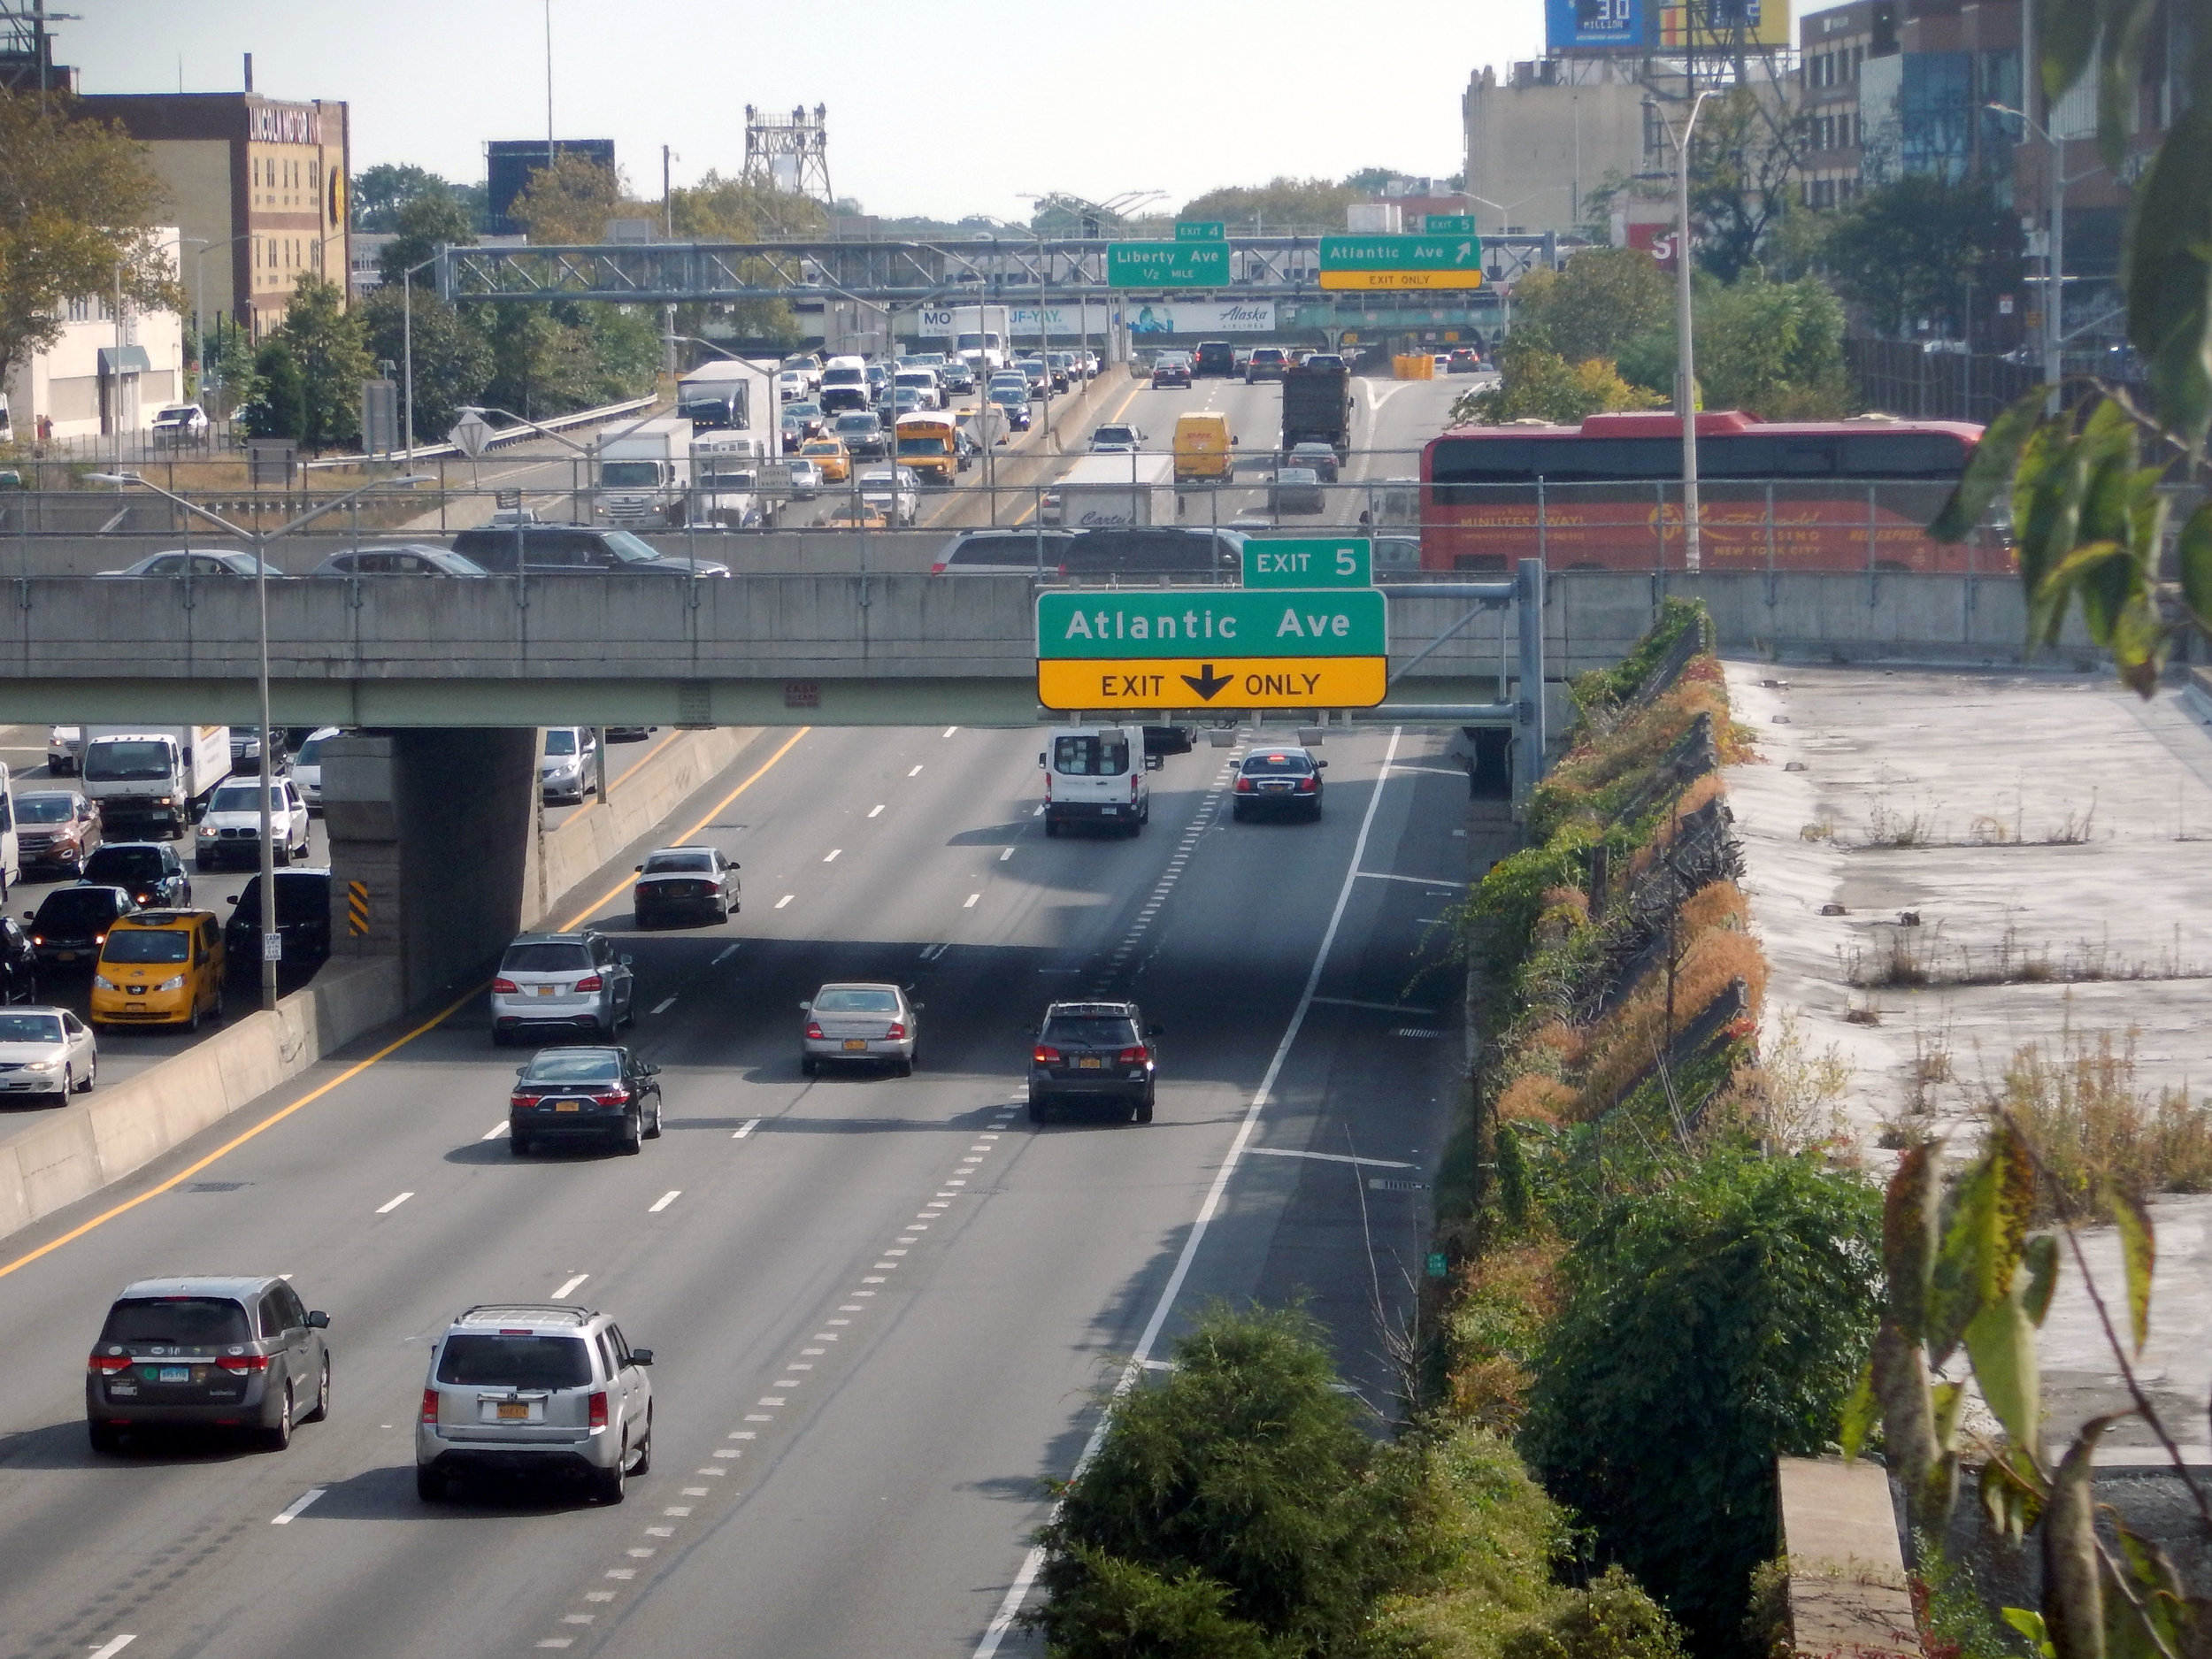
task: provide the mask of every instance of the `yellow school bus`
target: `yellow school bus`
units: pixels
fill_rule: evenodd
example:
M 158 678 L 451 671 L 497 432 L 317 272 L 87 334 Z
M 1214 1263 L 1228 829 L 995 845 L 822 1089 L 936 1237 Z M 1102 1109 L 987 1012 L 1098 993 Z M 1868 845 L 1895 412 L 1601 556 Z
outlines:
M 914 469 L 925 482 L 951 486 L 960 465 L 957 422 L 952 411 L 912 411 L 898 417 L 895 431 L 897 464 Z

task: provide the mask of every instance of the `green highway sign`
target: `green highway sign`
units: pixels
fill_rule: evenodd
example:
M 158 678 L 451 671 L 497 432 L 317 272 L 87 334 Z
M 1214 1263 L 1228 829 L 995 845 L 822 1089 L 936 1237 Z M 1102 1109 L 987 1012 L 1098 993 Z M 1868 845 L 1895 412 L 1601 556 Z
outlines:
M 1223 242 L 1226 240 L 1225 221 L 1179 221 L 1175 224 L 1176 242 Z
M 1387 656 L 1386 603 L 1380 590 L 1370 588 L 1327 590 L 1210 588 L 1045 591 L 1037 600 L 1037 656 L 1041 660 L 1204 656 L 1225 659 L 1243 657 Z
M 1432 236 L 1447 235 L 1472 236 L 1476 230 L 1475 219 L 1471 215 L 1447 215 L 1431 214 L 1425 217 L 1423 224 L 1424 234 Z
M 1470 230 L 1467 234 L 1340 234 L 1322 236 L 1319 247 L 1320 272 L 1477 272 L 1481 268 L 1481 240 Z
M 1147 289 L 1185 287 L 1203 288 L 1227 286 L 1230 280 L 1228 244 L 1225 242 L 1152 242 L 1109 243 L 1106 280 L 1110 288 L 1119 289 Z
M 1322 585 L 1354 588 L 1371 588 L 1371 543 L 1363 537 L 1335 539 L 1249 539 L 1243 549 L 1243 583 L 1247 588 L 1298 588 Z

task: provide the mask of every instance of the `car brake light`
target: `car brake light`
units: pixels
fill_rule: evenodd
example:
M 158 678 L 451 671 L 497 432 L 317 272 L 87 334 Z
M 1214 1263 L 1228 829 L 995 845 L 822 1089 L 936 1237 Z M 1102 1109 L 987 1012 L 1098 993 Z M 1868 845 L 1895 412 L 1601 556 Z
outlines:
M 902 1023 L 894 1022 L 888 1027 L 886 1033 L 887 1040 L 903 1040 L 906 1035 L 906 1030 Z
M 1235 793 L 1252 793 L 1255 787 L 1253 781 L 1249 777 L 1240 775 L 1235 782 Z
M 1316 788 L 1317 784 L 1317 777 L 1310 775 L 1299 780 L 1295 786 L 1296 789 L 1302 792 L 1310 792 Z
M 511 1096 L 511 1107 L 526 1107 L 535 1103 L 535 1097 L 517 1089 Z
M 90 1356 L 88 1370 L 96 1374 L 113 1374 L 128 1369 L 133 1363 L 131 1356 L 99 1355 Z
M 825 1039 L 825 1034 L 818 1021 L 810 1021 L 806 1030 L 806 1035 L 809 1039 L 820 1040 Z
M 265 1356 L 245 1354 L 232 1354 L 219 1356 L 215 1362 L 221 1370 L 236 1374 L 266 1371 L 269 1361 Z
M 1135 801 L 1139 793 L 1139 787 L 1141 773 L 1133 772 L 1130 779 L 1130 798 L 1132 802 Z
M 596 991 L 603 988 L 603 980 L 602 975 L 593 974 L 577 981 L 574 987 L 577 992 Z
M 439 1420 L 439 1393 L 434 1387 L 426 1387 L 423 1392 L 419 1413 L 419 1422 L 434 1425 Z
M 495 979 L 492 985 L 492 989 L 495 994 L 511 995 L 518 993 L 518 987 L 515 981 L 503 977 Z
M 34 934 L 32 937 L 32 942 L 35 945 L 42 945 L 45 942 L 42 935 Z
M 933 564 L 930 571 L 933 575 L 943 573 L 947 567 L 947 564 L 941 560 Z
M 1033 1062 L 1036 1064 L 1056 1064 L 1063 1058 L 1060 1051 L 1054 1048 L 1040 1044 L 1033 1049 Z
M 1148 1061 L 1150 1057 L 1148 1048 L 1142 1044 L 1120 1050 L 1116 1057 L 1118 1063 L 1125 1064 L 1141 1064 Z
M 595 1429 L 604 1429 L 608 1425 L 608 1403 L 606 1392 L 597 1391 L 589 1395 L 588 1409 L 588 1427 Z
M 626 1104 L 630 1099 L 630 1094 L 623 1088 L 596 1093 L 592 1097 L 596 1103 L 606 1105 Z

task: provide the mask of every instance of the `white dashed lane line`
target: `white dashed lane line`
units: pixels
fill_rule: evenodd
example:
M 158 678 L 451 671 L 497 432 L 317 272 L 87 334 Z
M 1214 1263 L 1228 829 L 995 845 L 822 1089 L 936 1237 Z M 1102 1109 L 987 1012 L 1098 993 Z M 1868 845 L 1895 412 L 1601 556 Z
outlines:
M 834 862 L 840 856 L 842 849 L 832 849 L 824 857 L 822 862 L 826 864 Z
M 271 1524 L 276 1525 L 287 1525 L 327 1493 L 327 1487 L 311 1487 L 304 1494 L 272 1519 Z
M 657 1016 L 665 1012 L 678 999 L 677 995 L 672 994 L 649 1010 L 650 1014 Z
M 562 1284 L 552 1294 L 550 1300 L 557 1302 L 565 1300 L 583 1283 L 591 1276 L 588 1273 L 577 1273 Z
M 866 816 L 870 818 L 873 818 L 879 815 L 885 810 L 884 803 L 879 803 L 872 809 Z
M 749 1137 L 763 1120 L 758 1117 L 747 1121 L 733 1133 L 732 1138 L 741 1140 Z
M 480 1139 L 488 1141 L 510 1133 L 511 1125 L 507 1120 L 502 1119 L 485 1133 Z
M 712 960 L 710 965 L 718 965 L 734 954 L 740 948 L 738 943 L 731 943 Z
M 1004 849 L 1000 856 L 1000 862 L 1010 860 L 1015 850 L 1011 846 Z
M 979 893 L 970 895 L 964 902 L 963 909 L 972 908 L 979 902 L 980 896 Z
M 925 768 L 920 764 L 915 764 L 907 775 L 910 779 L 918 775 Z
M 773 908 L 779 910 L 784 908 L 793 902 L 795 895 L 787 894 L 780 898 Z
M 380 1215 L 388 1214 L 396 1210 L 414 1195 L 413 1192 L 403 1192 L 379 1207 L 374 1213 Z
M 659 1213 L 666 1210 L 680 1194 L 680 1189 L 673 1189 L 667 1192 L 649 1207 L 649 1213 Z
M 111 1659 L 137 1639 L 134 1633 L 117 1635 L 91 1654 L 88 1659 Z

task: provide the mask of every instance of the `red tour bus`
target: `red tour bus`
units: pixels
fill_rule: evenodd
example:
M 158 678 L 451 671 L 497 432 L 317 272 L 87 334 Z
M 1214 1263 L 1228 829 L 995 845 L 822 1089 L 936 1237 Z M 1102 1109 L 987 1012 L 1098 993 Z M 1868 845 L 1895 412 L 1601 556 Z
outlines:
M 1934 542 L 1924 533 L 1962 472 L 1983 429 L 1970 424 L 1864 417 L 1829 423 L 1767 423 L 1737 411 L 1697 415 L 1701 568 L 1706 570 L 1987 572 L 2011 570 L 2010 552 L 1985 531 L 1957 546 Z M 1532 421 L 1449 430 L 1425 446 L 1421 472 L 1421 565 L 1427 571 L 1504 572 L 1519 557 L 1541 556 L 1551 569 L 1683 570 L 1684 561 L 1680 418 L 1663 412 L 1591 415 L 1577 427 Z

